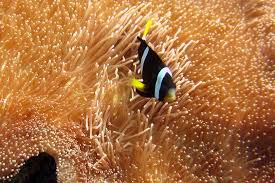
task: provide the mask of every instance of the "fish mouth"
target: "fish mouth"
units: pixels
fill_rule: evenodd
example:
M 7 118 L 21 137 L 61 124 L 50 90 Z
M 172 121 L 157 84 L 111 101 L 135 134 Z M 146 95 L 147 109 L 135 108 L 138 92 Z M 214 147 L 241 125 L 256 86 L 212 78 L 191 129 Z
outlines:
M 176 100 L 176 90 L 174 88 L 170 88 L 172 89 L 169 89 L 167 95 L 164 99 L 164 101 L 168 102 L 172 102 Z

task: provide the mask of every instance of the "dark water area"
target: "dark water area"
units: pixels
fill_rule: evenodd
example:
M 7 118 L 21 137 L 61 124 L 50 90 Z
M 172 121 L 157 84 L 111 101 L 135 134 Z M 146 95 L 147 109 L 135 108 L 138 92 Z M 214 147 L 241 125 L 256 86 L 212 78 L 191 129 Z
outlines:
M 53 157 L 47 153 L 43 152 L 36 156 L 30 157 L 20 169 L 18 173 L 9 181 L 0 181 L 0 183 L 57 183 L 56 164 L 56 163 Z

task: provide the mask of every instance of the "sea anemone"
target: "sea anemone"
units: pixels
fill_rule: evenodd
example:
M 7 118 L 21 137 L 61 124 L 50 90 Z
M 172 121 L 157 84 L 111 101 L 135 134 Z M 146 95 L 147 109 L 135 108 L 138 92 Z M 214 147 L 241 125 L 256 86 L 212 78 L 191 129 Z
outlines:
M 235 1 L 165 1 L 161 2 L 117 1 L 35 1 L 18 0 L 0 2 L 0 57 L 1 62 L 0 75 L 1 79 L 0 90 L 0 179 L 8 181 L 17 176 L 27 160 L 44 151 L 56 160 L 58 181 L 63 182 L 225 182 L 273 182 L 275 178 L 275 130 L 274 23 L 274 2 L 265 0 Z M 138 43 L 135 38 L 142 33 L 145 23 L 150 17 L 155 21 L 148 37 L 148 42 L 172 70 L 177 88 L 177 100 L 173 103 L 164 103 L 138 96 L 129 85 L 129 80 L 139 75 L 140 71 L 137 56 Z

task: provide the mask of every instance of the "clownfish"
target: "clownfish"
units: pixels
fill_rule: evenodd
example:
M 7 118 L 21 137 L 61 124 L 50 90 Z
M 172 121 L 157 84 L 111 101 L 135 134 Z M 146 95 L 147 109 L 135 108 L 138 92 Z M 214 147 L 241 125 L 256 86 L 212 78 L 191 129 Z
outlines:
M 153 97 L 160 101 L 171 102 L 176 99 L 176 86 L 172 78 L 172 74 L 170 70 L 164 63 L 155 51 L 148 45 L 144 39 L 137 37 L 140 43 L 138 50 L 138 55 L 140 63 L 140 67 L 142 76 L 142 82 L 137 79 L 133 79 L 131 83 L 134 88 L 136 88 L 136 92 L 140 95 L 144 97 L 152 98 Z M 152 22 L 150 19 L 147 23 L 143 36 L 144 38 L 148 32 Z

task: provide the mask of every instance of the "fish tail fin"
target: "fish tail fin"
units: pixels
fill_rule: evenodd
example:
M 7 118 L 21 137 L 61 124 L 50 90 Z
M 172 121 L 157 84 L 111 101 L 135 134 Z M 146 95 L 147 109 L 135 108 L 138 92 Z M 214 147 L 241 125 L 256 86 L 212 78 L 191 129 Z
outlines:
M 139 80 L 134 78 L 134 79 L 131 80 L 131 85 L 137 89 L 143 91 L 144 91 L 145 87 L 145 84 L 140 81 Z
M 148 33 L 151 27 L 153 22 L 152 19 L 149 19 L 146 24 L 145 29 L 143 35 L 144 38 Z

